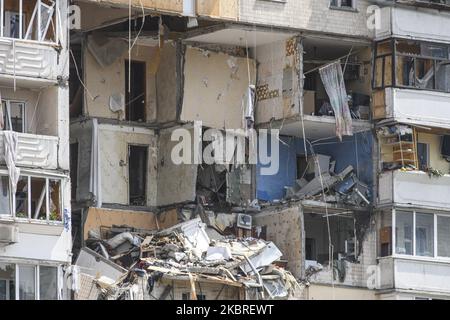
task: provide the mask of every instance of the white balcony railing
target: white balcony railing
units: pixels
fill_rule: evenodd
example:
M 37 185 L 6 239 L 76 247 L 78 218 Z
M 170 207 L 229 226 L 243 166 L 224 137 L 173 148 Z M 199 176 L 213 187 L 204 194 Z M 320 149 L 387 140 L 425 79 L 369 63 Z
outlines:
M 385 118 L 392 118 L 399 122 L 445 128 L 450 128 L 450 93 L 424 90 L 397 88 L 385 88 Z
M 22 133 L 18 133 L 18 143 L 17 166 L 30 167 L 46 169 L 57 169 L 57 165 L 58 137 L 37 135 Z M 0 155 L 4 155 L 4 135 L 2 131 L 0 131 Z M 4 164 L 4 158 L 0 157 L 1 164 Z
M 391 37 L 412 38 L 419 40 L 442 42 L 450 42 L 450 29 L 443 27 L 449 25 L 450 21 L 450 13 L 447 11 L 442 11 L 438 12 L 434 10 L 418 10 L 413 7 L 408 8 L 404 7 L 385 7 L 381 9 L 381 15 L 380 19 L 381 23 L 381 27 L 376 29 L 375 36 L 377 40 Z
M 379 205 L 390 204 L 412 206 L 419 208 L 423 207 L 448 210 L 450 207 L 450 175 L 446 175 L 439 177 L 429 177 L 428 173 L 417 171 L 402 171 L 398 170 L 383 173 L 379 175 L 378 200 Z
M 423 259 L 396 257 L 384 257 L 379 259 L 379 289 L 392 289 L 420 291 L 443 293 L 450 293 L 450 261 L 435 261 Z
M 22 77 L 39 78 L 56 81 L 58 72 L 57 71 L 57 53 L 55 49 L 48 46 L 17 41 L 11 39 L 1 38 L 0 41 L 0 74 L 12 77 Z

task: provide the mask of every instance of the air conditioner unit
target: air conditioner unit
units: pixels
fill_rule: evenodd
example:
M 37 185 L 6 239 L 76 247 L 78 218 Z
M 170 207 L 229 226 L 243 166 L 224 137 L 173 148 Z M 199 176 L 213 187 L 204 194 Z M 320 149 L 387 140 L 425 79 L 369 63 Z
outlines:
M 19 234 L 19 230 L 18 226 L 10 225 L 0 225 L 0 246 L 5 246 L 19 242 L 18 241 Z
M 237 221 L 237 226 L 240 228 L 252 230 L 252 216 L 244 214 L 238 214 Z

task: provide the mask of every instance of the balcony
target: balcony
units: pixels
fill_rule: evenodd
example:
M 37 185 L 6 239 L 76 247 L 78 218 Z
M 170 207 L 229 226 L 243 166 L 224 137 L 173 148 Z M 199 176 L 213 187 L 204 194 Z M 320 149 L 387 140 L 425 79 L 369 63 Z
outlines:
M 434 261 L 416 258 L 385 257 L 379 259 L 379 289 L 397 289 L 443 293 L 450 293 L 450 261 Z
M 0 71 L 1 75 L 0 84 L 10 84 L 16 78 L 16 84 L 24 83 L 30 78 L 40 78 L 44 81 L 51 82 L 55 82 L 57 78 L 57 51 L 52 47 L 37 43 L 31 43 L 13 39 L 0 38 Z
M 58 146 L 58 137 L 38 135 L 23 133 L 18 133 L 18 152 L 16 165 L 24 167 L 32 167 L 46 169 L 57 169 L 58 164 L 57 160 Z M 4 155 L 4 133 L 0 130 L 0 154 Z M 4 158 L 0 157 L 2 165 L 4 163 Z
M 15 86 L 32 86 L 31 78 L 38 78 L 42 80 L 35 86 L 42 87 L 44 82 L 50 84 L 56 82 L 58 63 L 57 58 L 60 39 L 61 34 L 59 28 L 61 24 L 59 10 L 62 2 L 58 0 L 54 1 L 46 0 L 0 0 L 0 75 L 0 85 Z
M 450 208 L 450 175 L 445 175 L 441 177 L 429 177 L 427 173 L 418 171 L 397 171 L 382 172 L 379 177 L 378 196 L 379 196 L 378 203 L 380 206 L 393 204 L 406 206 L 434 208 L 439 209 L 439 208 L 446 209 Z
M 376 29 L 375 36 L 376 40 L 385 39 L 391 37 L 395 37 L 430 41 L 445 42 L 450 42 L 450 33 L 448 28 L 441 27 L 450 24 L 450 15 L 447 11 L 425 10 L 418 10 L 413 7 L 409 8 L 397 7 L 385 7 L 381 9 L 381 28 Z M 416 22 L 420 20 L 420 24 Z
M 373 119 L 381 119 L 385 118 L 394 120 L 402 123 L 422 125 L 433 127 L 446 128 L 450 128 L 450 93 L 425 90 L 398 88 L 385 88 L 384 90 L 375 92 L 373 98 Z

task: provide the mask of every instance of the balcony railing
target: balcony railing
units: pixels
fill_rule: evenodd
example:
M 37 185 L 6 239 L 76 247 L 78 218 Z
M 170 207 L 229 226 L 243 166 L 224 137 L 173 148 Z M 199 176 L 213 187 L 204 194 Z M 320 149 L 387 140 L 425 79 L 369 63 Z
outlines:
M 398 289 L 433 292 L 446 293 L 450 293 L 450 261 L 433 261 L 424 259 L 396 257 L 385 257 L 379 259 L 379 289 Z
M 18 133 L 18 152 L 16 165 L 18 166 L 39 168 L 46 169 L 56 169 L 58 164 L 57 165 L 58 137 L 37 135 L 22 133 Z M 0 155 L 4 155 L 4 135 L 2 131 L 0 131 Z M 4 158 L 0 157 L 0 163 L 4 164 Z
M 394 205 L 413 206 L 419 208 L 437 208 L 448 209 L 450 206 L 450 175 L 446 175 L 439 177 L 429 177 L 428 173 L 417 171 L 391 171 L 380 174 L 379 181 L 378 201 L 379 205 L 396 204 Z

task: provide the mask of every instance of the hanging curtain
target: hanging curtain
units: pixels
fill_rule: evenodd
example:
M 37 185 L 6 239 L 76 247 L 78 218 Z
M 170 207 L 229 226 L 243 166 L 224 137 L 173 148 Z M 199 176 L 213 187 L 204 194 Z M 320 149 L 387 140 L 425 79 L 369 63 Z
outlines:
M 353 135 L 352 126 L 352 120 L 348 104 L 347 96 L 342 69 L 341 67 L 340 60 L 319 69 L 320 75 L 335 115 L 336 121 L 336 135 L 342 142 L 342 136 L 346 135 L 350 136 Z

